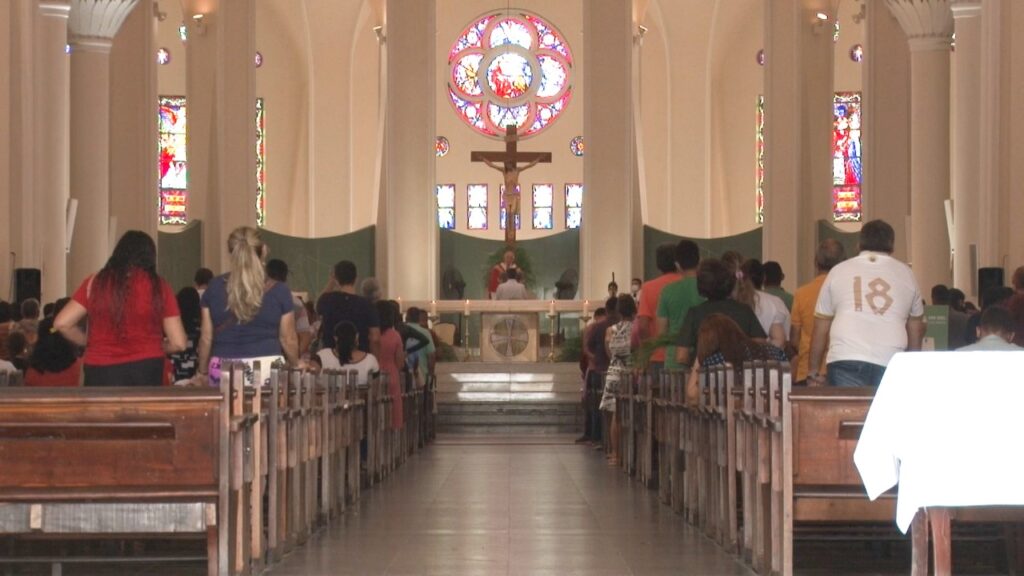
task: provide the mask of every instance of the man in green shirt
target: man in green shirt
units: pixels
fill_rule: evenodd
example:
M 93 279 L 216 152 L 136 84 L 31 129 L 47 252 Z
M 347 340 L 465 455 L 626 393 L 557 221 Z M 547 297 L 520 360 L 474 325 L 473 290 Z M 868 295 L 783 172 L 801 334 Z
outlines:
M 416 352 L 417 356 L 417 369 L 421 377 L 420 382 L 425 384 L 428 377 L 434 375 L 436 356 L 436 349 L 432 333 L 425 325 L 428 319 L 428 315 L 426 311 L 412 306 L 407 312 L 406 317 L 406 325 L 426 337 L 428 344 Z
M 704 302 L 705 298 L 698 293 L 696 277 L 700 259 L 699 247 L 692 241 L 684 239 L 679 242 L 675 249 L 675 264 L 683 278 L 665 286 L 660 294 L 657 305 L 657 317 L 658 333 L 672 335 L 674 340 L 681 327 L 684 319 L 691 308 Z M 668 346 L 665 352 L 665 369 L 679 369 L 683 367 L 677 360 L 675 346 Z
M 776 296 L 783 300 L 788 310 L 792 312 L 794 298 L 793 294 L 789 293 L 782 288 L 781 284 L 785 277 L 780 264 L 775 261 L 768 261 L 763 264 L 764 274 L 764 283 L 763 290 L 768 293 Z

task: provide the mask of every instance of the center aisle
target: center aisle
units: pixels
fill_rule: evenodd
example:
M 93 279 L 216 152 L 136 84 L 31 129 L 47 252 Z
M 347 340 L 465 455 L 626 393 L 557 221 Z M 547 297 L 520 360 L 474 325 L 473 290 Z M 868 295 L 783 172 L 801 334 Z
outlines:
M 495 438 L 491 444 L 440 436 L 439 442 L 417 455 L 386 482 L 363 494 L 362 500 L 332 526 L 265 574 L 276 576 L 345 574 L 362 575 L 560 575 L 616 576 L 637 575 L 747 575 L 752 573 L 689 527 L 668 508 L 659 504 L 656 496 L 605 463 L 604 455 L 584 446 L 517 442 L 506 444 Z

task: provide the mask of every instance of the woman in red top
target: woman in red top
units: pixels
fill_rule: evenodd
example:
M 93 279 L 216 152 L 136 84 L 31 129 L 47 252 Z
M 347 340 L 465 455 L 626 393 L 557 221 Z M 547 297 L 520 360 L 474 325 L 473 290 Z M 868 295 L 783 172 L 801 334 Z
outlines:
M 164 355 L 183 351 L 186 345 L 186 338 L 175 296 L 169 284 L 156 273 L 156 247 L 151 237 L 140 231 L 129 231 L 122 236 L 105 266 L 96 274 L 85 279 L 55 320 L 54 327 L 72 343 L 86 347 L 84 358 L 84 385 L 89 386 L 160 386 L 164 379 Z M 79 329 L 79 324 L 87 315 L 89 319 L 88 337 Z
M 25 376 L 25 386 L 60 386 L 69 387 L 81 385 L 82 363 L 78 357 L 72 344 L 59 333 L 53 329 L 53 318 L 46 318 L 39 322 L 38 339 L 30 357 Z

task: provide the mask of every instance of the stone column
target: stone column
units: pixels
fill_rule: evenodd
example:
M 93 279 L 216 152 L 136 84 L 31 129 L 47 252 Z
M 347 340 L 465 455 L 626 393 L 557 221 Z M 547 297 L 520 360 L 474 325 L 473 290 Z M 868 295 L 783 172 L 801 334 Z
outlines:
M 86 277 L 102 267 L 109 256 L 112 246 L 108 246 L 110 210 L 110 54 L 112 39 L 138 0 L 72 0 L 68 25 L 71 54 L 70 88 L 71 92 L 70 157 L 70 197 L 78 202 L 77 216 L 68 259 L 67 291 L 72 292 Z
M 894 256 L 904 261 L 910 260 L 907 227 L 910 205 L 910 128 L 908 120 L 910 113 L 910 54 L 905 35 L 890 11 L 880 2 L 867 3 L 865 24 L 866 28 L 866 48 L 864 61 L 863 138 L 864 148 L 863 153 L 864 163 L 862 192 L 865 220 L 882 219 L 892 225 L 896 233 Z
M 600 300 L 606 297 L 606 288 L 614 273 L 619 286 L 627 285 L 633 269 L 631 259 L 635 240 L 635 214 L 640 210 L 634 175 L 635 166 L 633 124 L 633 24 L 631 3 L 618 0 L 589 0 L 583 4 L 584 28 L 584 77 L 588 86 L 584 94 L 584 134 L 587 144 L 584 166 L 585 191 L 581 246 L 581 284 L 579 297 Z
M 34 102 L 35 134 L 32 163 L 34 174 L 34 210 L 35 232 L 33 241 L 38 247 L 37 254 L 42 273 L 42 301 L 52 301 L 67 294 L 66 245 L 65 223 L 69 181 L 68 172 L 69 144 L 69 64 L 65 48 L 67 44 L 67 28 L 70 5 L 68 0 L 38 0 L 39 16 L 35 21 L 33 97 Z
M 936 284 L 949 284 L 952 279 L 950 271 L 950 243 L 947 231 L 944 202 L 950 194 L 950 45 L 953 28 L 953 19 L 949 0 L 885 0 L 908 37 L 911 53 L 911 209 L 911 237 L 910 256 L 915 275 L 923 292 Z
M 383 250 L 386 255 L 386 294 L 393 298 L 434 298 L 437 292 L 438 231 L 433 198 L 435 163 L 433 144 L 435 137 L 435 106 L 436 46 L 435 29 L 436 7 L 434 0 L 387 0 L 385 33 L 387 45 L 385 136 L 385 190 L 379 218 L 385 225 Z
M 972 298 L 977 298 L 976 274 L 975 269 L 977 262 L 971 258 L 971 249 L 977 250 L 979 238 L 980 146 L 981 127 L 979 121 L 981 100 L 981 1 L 960 1 L 952 6 L 957 42 L 957 51 L 953 58 L 955 74 L 953 121 L 953 173 L 955 177 L 952 188 L 955 231 L 953 241 L 954 257 L 953 284 Z

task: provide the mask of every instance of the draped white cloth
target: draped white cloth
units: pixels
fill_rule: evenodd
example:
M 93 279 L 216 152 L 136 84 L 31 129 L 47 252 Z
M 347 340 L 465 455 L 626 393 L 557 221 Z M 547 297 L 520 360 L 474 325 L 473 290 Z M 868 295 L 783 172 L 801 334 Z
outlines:
M 897 354 L 889 364 L 867 416 L 854 456 L 868 495 L 872 500 L 898 484 L 896 522 L 901 531 L 907 532 L 917 511 L 922 507 L 945 506 L 1024 505 L 1024 352 L 980 352 L 918 352 Z

